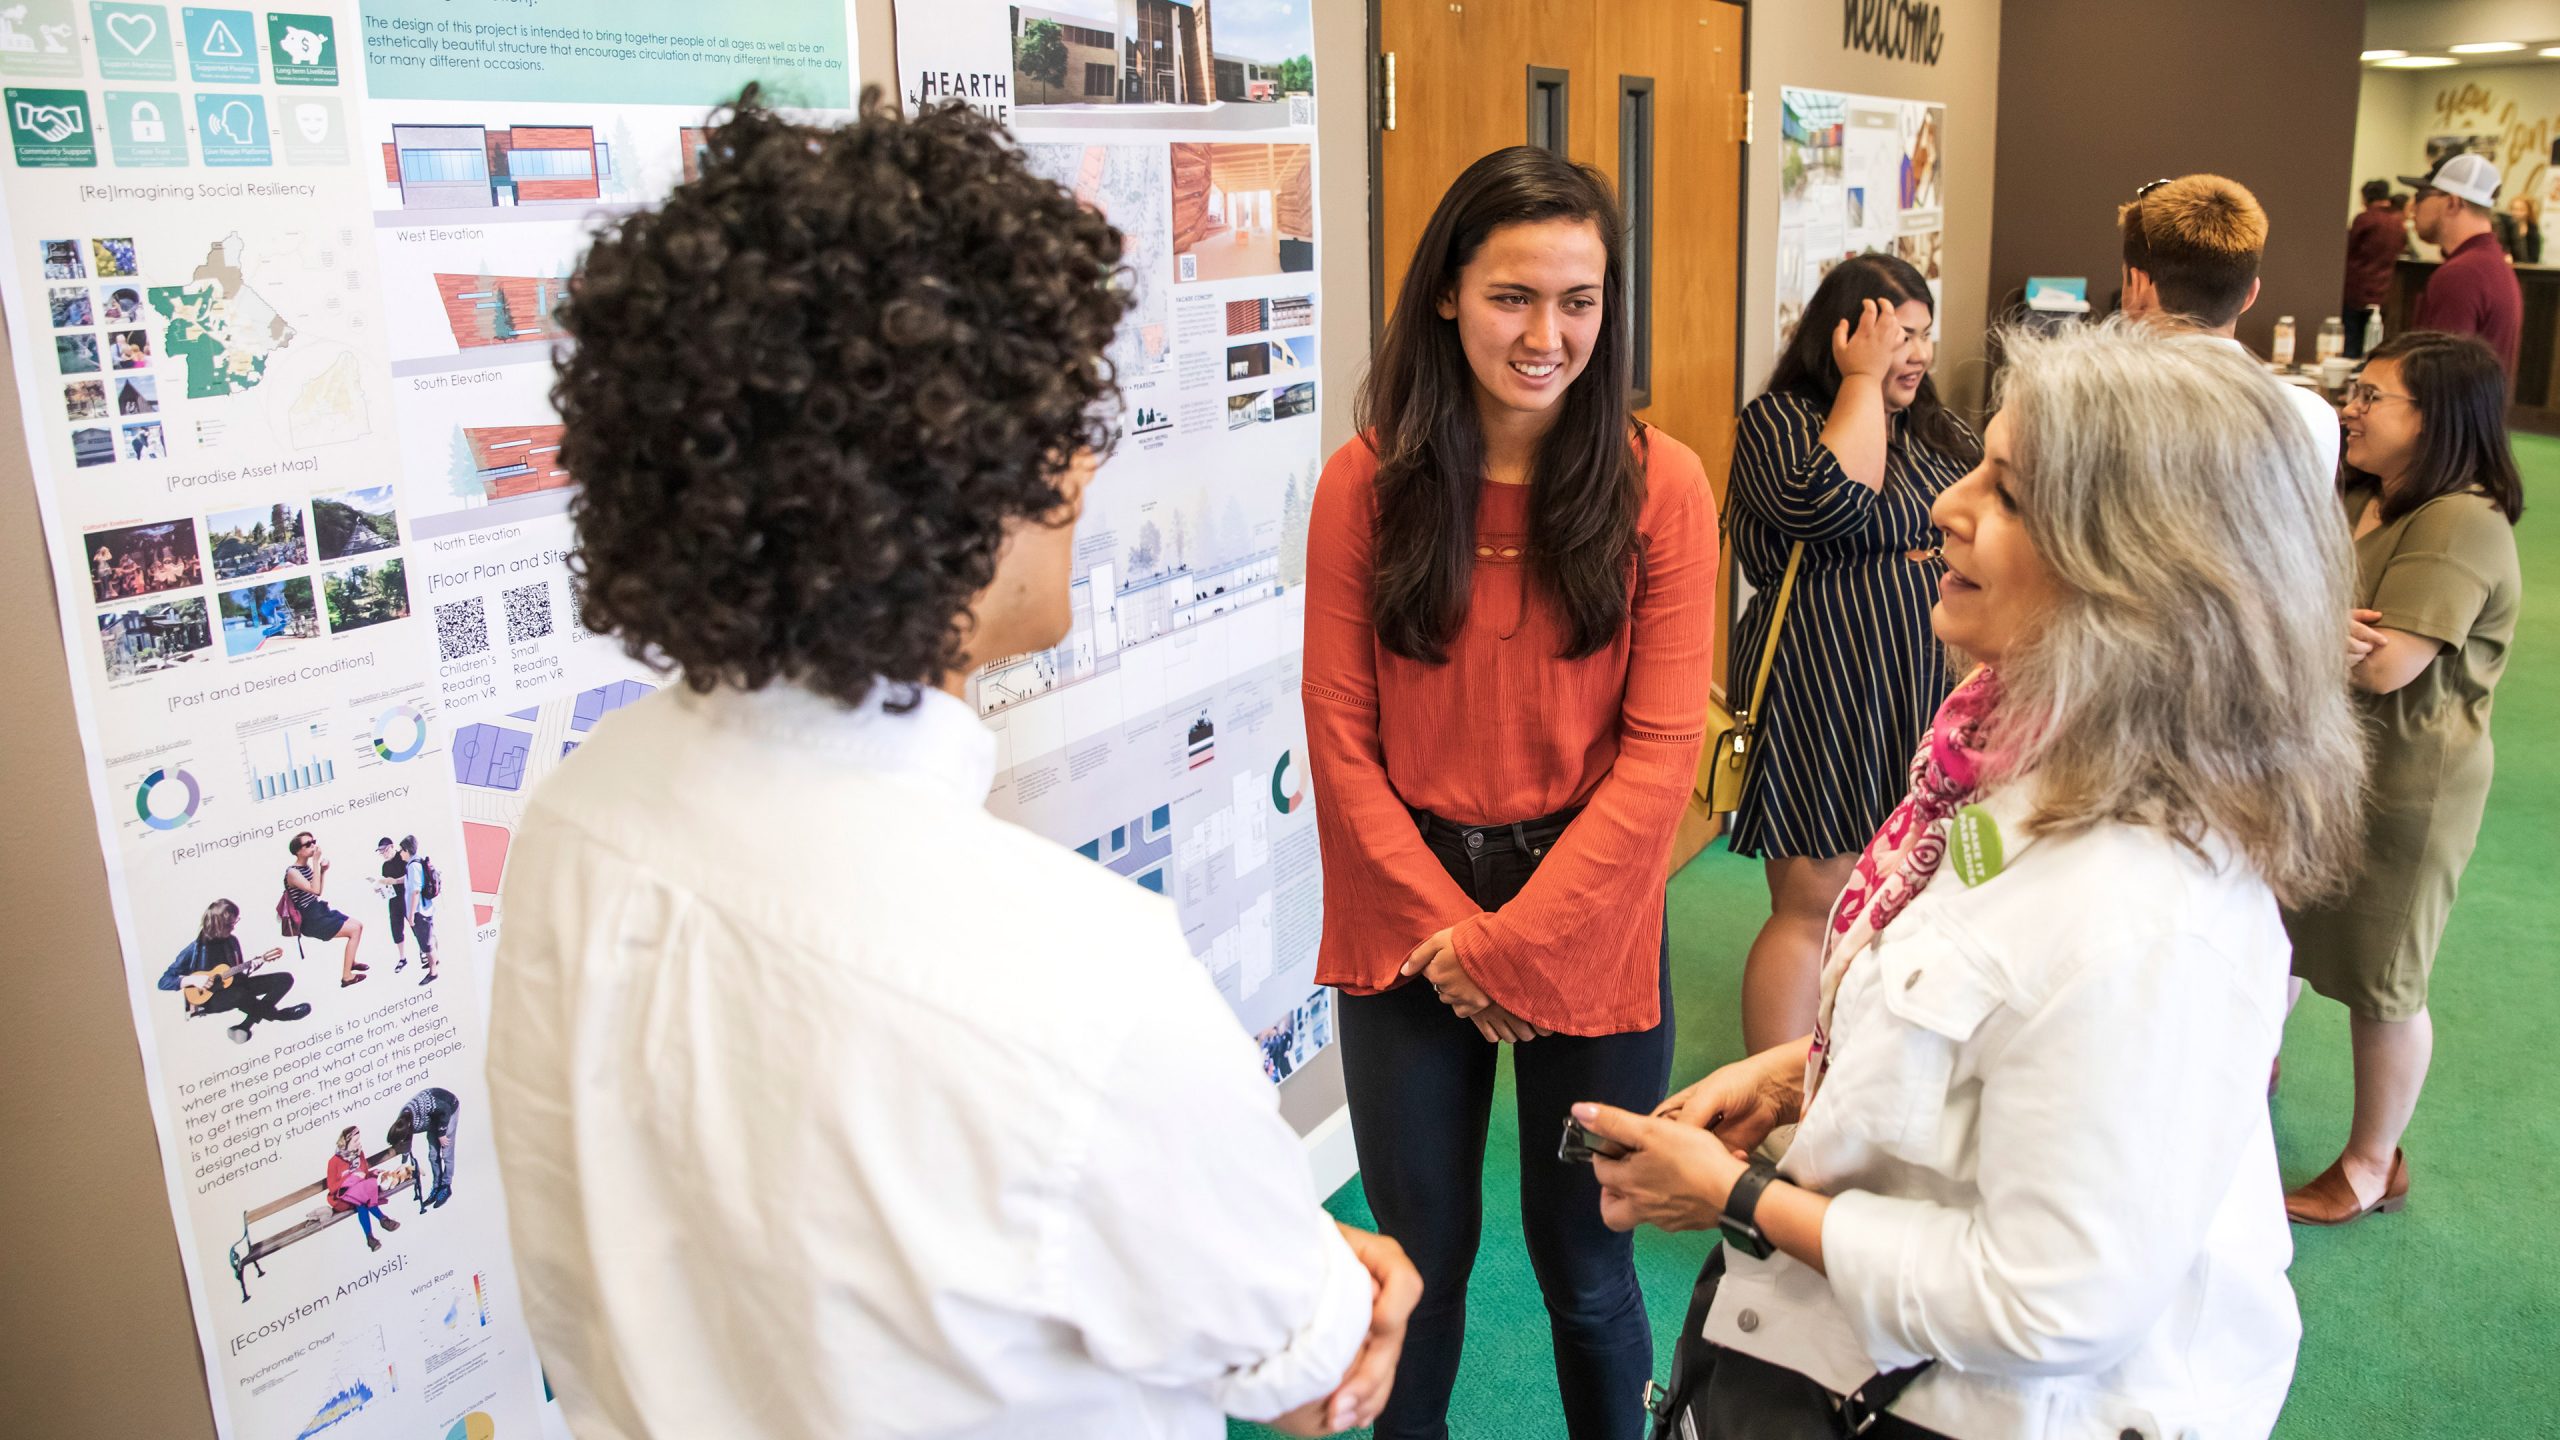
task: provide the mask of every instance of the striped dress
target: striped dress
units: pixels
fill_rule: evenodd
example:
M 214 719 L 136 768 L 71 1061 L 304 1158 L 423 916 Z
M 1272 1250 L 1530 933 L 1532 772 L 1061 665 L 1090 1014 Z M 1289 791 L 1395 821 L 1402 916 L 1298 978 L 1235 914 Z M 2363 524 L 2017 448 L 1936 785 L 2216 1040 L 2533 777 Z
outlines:
M 1733 852 L 1758 857 L 1831 857 L 1860 851 L 1905 792 L 1910 759 L 1935 710 L 1952 688 L 1949 662 L 1928 621 L 1937 593 L 1936 570 L 1907 557 L 1940 541 L 1929 514 L 1933 500 L 1971 466 L 1906 439 L 1904 417 L 1895 414 L 1882 491 L 1873 493 L 1849 477 L 1820 438 L 1828 408 L 1798 395 L 1769 393 L 1752 402 L 1739 422 L 1728 500 L 1732 548 L 1755 592 L 1737 623 L 1731 654 L 1731 704 L 1747 705 L 1791 544 L 1806 545 L 1758 728 L 1761 748 L 1729 832 Z

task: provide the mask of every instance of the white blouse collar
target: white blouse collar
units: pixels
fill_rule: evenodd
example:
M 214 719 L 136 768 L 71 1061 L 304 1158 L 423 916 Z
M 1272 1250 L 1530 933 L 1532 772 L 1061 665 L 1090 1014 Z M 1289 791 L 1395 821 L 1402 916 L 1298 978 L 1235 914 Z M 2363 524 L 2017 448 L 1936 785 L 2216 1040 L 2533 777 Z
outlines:
M 932 687 L 913 687 L 913 705 L 900 713 L 889 706 L 908 703 L 911 686 L 878 680 L 861 706 L 849 707 L 794 684 L 774 684 L 754 693 L 723 685 L 705 696 L 679 686 L 679 701 L 708 723 L 860 768 L 897 773 L 931 782 L 973 806 L 983 804 L 996 776 L 997 740 L 968 703 Z

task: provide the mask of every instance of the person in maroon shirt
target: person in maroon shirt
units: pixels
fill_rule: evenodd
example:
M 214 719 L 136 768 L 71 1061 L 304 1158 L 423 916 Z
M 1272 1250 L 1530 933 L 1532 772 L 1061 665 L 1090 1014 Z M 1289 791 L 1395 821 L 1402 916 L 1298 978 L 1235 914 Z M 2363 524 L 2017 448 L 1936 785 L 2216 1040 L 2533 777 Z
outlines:
M 2392 187 L 2387 179 L 2366 180 L 2360 191 L 2366 208 L 2351 221 L 2341 314 L 2345 323 L 2346 356 L 2357 359 L 2363 352 L 2365 311 L 2386 303 L 2396 263 L 2406 245 L 2406 217 L 2391 203 Z
M 2497 354 L 2510 377 L 2514 371 L 2522 325 L 2522 290 L 2494 233 L 2494 208 L 2501 178 L 2494 164 L 2483 156 L 2466 153 L 2449 156 L 2426 178 L 2401 177 L 2418 191 L 2410 213 L 2418 238 L 2440 247 L 2446 256 L 2420 298 L 2408 328 L 2476 335 Z

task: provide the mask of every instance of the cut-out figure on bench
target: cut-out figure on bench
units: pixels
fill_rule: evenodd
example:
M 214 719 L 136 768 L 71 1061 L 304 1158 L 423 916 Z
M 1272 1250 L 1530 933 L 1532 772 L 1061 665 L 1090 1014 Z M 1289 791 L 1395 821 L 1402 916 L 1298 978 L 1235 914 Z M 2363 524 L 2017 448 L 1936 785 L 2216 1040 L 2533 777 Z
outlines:
M 386 1232 L 396 1232 L 401 1226 L 381 1209 L 383 1195 L 379 1180 L 368 1163 L 359 1127 L 350 1124 L 340 1133 L 335 1151 L 328 1162 L 327 1195 L 332 1210 L 356 1212 L 368 1249 L 377 1251 L 383 1247 L 373 1231 L 377 1222 Z
M 395 1118 L 386 1135 L 387 1143 L 414 1167 L 413 1139 L 421 1135 L 428 1139 L 433 1189 L 419 1188 L 420 1211 L 442 1205 L 450 1197 L 459 1106 L 458 1098 L 445 1089 L 431 1087 L 412 1096 Z
M 205 910 L 197 936 L 179 951 L 158 981 L 158 989 L 181 993 L 192 1015 L 237 1012 L 241 1018 L 226 1031 L 235 1043 L 246 1043 L 255 1024 L 264 1021 L 293 1021 L 305 1018 L 312 1008 L 306 1003 L 278 1004 L 295 982 L 289 973 L 274 971 L 259 973 L 261 967 L 281 957 L 281 946 L 248 959 L 235 932 L 241 910 L 229 899 L 216 899 Z

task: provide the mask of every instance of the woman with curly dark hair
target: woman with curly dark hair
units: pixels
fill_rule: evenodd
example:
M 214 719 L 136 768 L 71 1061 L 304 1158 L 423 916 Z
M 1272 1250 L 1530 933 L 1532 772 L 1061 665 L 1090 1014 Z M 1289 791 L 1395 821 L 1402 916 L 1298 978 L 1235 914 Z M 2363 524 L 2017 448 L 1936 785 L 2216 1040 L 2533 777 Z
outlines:
M 1123 313 L 1117 232 L 1029 169 L 1000 129 L 955 107 L 903 121 L 872 91 L 840 130 L 786 122 L 748 92 L 710 132 L 699 178 L 601 234 L 570 288 L 558 385 L 585 623 L 682 682 L 615 713 L 535 793 L 511 853 L 487 1067 L 531 1322 L 573 1430 L 779 1440 L 860 1433 L 1220 1436 L 1222 1410 L 1309 1434 L 1369 1422 L 1383 1404 L 1418 1283 L 1393 1242 L 1337 1227 L 1294 1185 L 1300 1146 L 1164 900 L 984 811 L 1000 747 L 965 699 L 965 676 L 987 660 L 1055 647 L 1068 629 L 1072 522 L 1118 406 L 1104 352 Z

